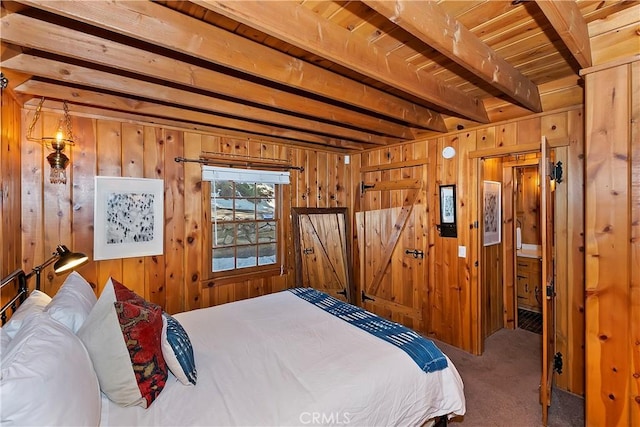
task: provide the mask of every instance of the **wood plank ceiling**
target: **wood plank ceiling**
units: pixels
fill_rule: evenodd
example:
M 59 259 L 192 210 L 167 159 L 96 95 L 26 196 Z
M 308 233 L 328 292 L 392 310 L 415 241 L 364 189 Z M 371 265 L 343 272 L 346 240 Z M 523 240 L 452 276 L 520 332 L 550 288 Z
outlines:
M 504 106 L 518 116 L 545 110 L 539 87 L 557 80 L 579 85 L 578 70 L 592 65 L 587 24 L 629 7 L 636 2 L 578 1 L 404 1 L 318 1 L 312 0 L 290 1 L 76 1 L 27 0 L 18 2 L 2 1 L 2 70 L 16 92 L 32 105 L 43 95 L 53 109 L 66 99 L 74 111 L 90 113 L 100 110 L 154 122 L 187 124 L 192 128 L 297 145 L 344 151 L 356 151 L 446 132 L 459 127 L 505 119 Z

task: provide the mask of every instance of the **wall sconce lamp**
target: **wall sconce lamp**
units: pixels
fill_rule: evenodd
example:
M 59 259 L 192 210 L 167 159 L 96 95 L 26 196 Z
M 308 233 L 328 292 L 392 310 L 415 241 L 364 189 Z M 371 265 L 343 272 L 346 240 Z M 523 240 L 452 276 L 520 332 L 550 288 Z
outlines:
M 563 180 L 563 172 L 562 163 L 563 162 L 559 161 L 555 164 L 554 165 L 551 161 L 550 168 L 550 179 L 555 182 L 560 184 Z
M 36 289 L 40 291 L 40 285 L 41 281 L 40 277 L 43 269 L 55 261 L 54 268 L 54 272 L 57 274 L 64 272 L 88 262 L 88 256 L 82 253 L 72 252 L 64 245 L 58 245 L 50 258 L 40 265 L 36 266 L 26 277 L 27 280 L 35 274 L 36 276 Z
M 66 168 L 69 163 L 69 159 L 63 152 L 67 145 L 74 145 L 73 135 L 67 102 L 63 101 L 64 115 L 60 122 L 55 136 L 45 136 L 40 138 L 36 138 L 32 136 L 36 124 L 40 116 L 45 97 L 42 97 L 33 117 L 27 133 L 27 139 L 39 143 L 54 151 L 46 157 L 51 167 L 50 176 L 50 183 L 56 183 L 67 184 Z

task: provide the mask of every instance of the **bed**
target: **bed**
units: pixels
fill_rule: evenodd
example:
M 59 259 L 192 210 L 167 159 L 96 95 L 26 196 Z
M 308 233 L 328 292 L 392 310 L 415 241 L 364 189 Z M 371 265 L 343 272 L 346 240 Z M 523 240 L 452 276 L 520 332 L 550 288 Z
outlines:
M 169 365 L 166 381 L 150 403 L 124 405 L 109 397 L 100 377 L 100 362 L 92 351 L 89 336 L 99 342 L 101 354 L 116 346 L 102 337 L 103 328 L 85 332 L 99 306 L 110 307 L 114 302 L 101 295 L 97 302 L 91 300 L 90 287 L 79 274 L 73 272 L 53 299 L 32 292 L 21 307 L 32 307 L 29 301 L 34 295 L 42 300 L 34 313 L 24 315 L 19 307 L 3 329 L 1 407 L 3 425 L 15 425 L 29 423 L 52 425 L 74 424 L 70 417 L 84 417 L 75 424 L 98 424 L 106 426 L 167 426 L 230 425 L 257 426 L 315 425 L 420 426 L 432 421 L 446 422 L 449 417 L 465 414 L 465 403 L 461 378 L 450 360 L 444 354 L 445 367 L 427 373 L 402 349 L 322 309 L 291 291 L 285 291 L 223 305 L 181 313 L 171 316 L 183 329 L 189 340 L 197 373 L 197 383 L 190 384 Z M 47 342 L 38 352 L 38 366 L 52 364 L 41 375 L 66 375 L 65 385 L 77 391 L 47 393 L 37 375 L 25 384 L 11 382 L 16 363 L 15 340 L 26 333 L 32 345 L 36 340 L 33 335 L 44 328 L 55 330 L 45 332 Z M 64 357 L 59 350 L 54 353 L 46 346 L 56 346 L 56 333 L 76 347 L 76 357 Z M 36 402 L 25 408 L 25 390 Z M 59 295 L 73 302 L 54 304 Z M 18 361 L 25 366 L 35 363 L 19 351 L 27 359 Z M 70 316 L 66 311 L 70 309 L 83 312 Z M 73 360 L 72 367 L 64 367 L 66 359 Z M 78 291 L 83 294 L 82 300 L 72 297 Z M 69 378 L 82 377 L 79 385 Z M 17 328 L 11 325 L 15 320 L 23 323 Z M 113 364 L 114 356 L 109 356 L 108 364 Z M 7 342 L 5 330 L 12 335 Z M 39 387 L 29 392 L 27 387 Z M 168 329 L 165 321 L 163 333 Z

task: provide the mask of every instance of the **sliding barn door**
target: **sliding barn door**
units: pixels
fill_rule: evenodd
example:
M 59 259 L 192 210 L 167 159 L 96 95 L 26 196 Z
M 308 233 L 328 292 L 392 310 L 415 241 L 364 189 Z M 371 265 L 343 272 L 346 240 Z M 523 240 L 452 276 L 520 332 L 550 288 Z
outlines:
M 354 302 L 354 291 L 352 287 L 349 228 L 347 208 L 293 208 L 292 213 L 296 266 L 296 286 L 305 287 L 311 287 L 350 302 Z
M 423 177 L 427 175 L 424 163 L 409 167 L 396 166 L 394 171 L 383 170 L 384 166 L 379 166 L 370 171 L 363 169 L 358 212 L 356 214 L 356 224 L 358 231 L 358 252 L 360 259 L 360 270 L 358 296 L 365 309 L 392 320 L 421 331 L 424 326 L 422 315 L 422 300 L 426 293 L 428 277 L 427 236 L 428 225 L 426 203 L 426 187 Z

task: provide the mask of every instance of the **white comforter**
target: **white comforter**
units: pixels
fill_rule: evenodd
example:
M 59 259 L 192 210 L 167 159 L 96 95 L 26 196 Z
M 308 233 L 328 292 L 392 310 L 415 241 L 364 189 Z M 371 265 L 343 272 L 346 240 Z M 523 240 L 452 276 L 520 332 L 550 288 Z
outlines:
M 189 334 L 194 348 L 198 377 L 197 386 L 184 386 L 171 375 L 164 390 L 148 409 L 137 407 L 121 408 L 103 396 L 101 424 L 107 426 L 125 425 L 170 426 L 274 426 L 297 425 L 402 426 L 419 425 L 429 418 L 446 414 L 464 415 L 465 405 L 462 380 L 450 360 L 448 369 L 432 373 L 424 373 L 404 351 L 331 315 L 287 291 L 210 308 L 181 313 L 175 316 Z

